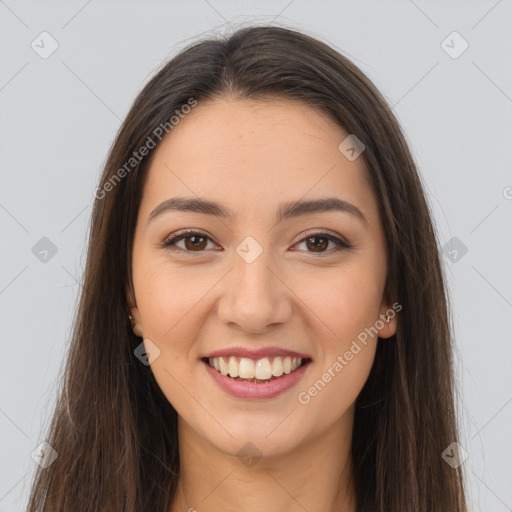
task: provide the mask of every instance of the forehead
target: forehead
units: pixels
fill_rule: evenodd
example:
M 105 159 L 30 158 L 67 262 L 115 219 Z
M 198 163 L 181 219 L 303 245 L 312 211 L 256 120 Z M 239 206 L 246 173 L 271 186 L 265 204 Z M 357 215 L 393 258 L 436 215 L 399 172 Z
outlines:
M 229 205 L 231 210 L 259 213 L 278 203 L 301 199 L 312 199 L 333 195 L 357 204 L 369 220 L 377 214 L 376 206 L 367 177 L 367 170 L 362 156 L 351 162 L 339 149 L 339 145 L 350 135 L 329 117 L 301 101 L 278 98 L 270 98 L 263 100 L 213 100 L 200 103 L 178 123 L 157 148 L 146 178 L 142 208 L 147 208 L 174 195 L 182 195 L 207 197 Z

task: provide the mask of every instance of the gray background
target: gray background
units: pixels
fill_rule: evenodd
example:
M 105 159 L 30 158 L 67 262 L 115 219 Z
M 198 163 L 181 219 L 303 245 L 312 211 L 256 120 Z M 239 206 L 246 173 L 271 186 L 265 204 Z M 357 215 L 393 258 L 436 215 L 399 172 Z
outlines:
M 203 34 L 240 24 L 271 23 L 302 29 L 332 45 L 353 60 L 370 77 L 387 98 L 401 122 L 425 182 L 442 245 L 457 251 L 442 255 L 453 302 L 454 328 L 457 344 L 457 369 L 462 399 L 462 445 L 469 455 L 463 465 L 470 487 L 471 511 L 512 511 L 512 339 L 510 327 L 512 316 L 512 171 L 512 1 L 333 1 L 280 0 L 252 2 L 213 0 L 132 2 L 98 1 L 37 2 L 0 0 L 0 125 L 2 185 L 0 191 L 1 255 L 0 300 L 2 339 L 0 410 L 0 512 L 24 510 L 35 464 L 30 454 L 44 440 L 42 426 L 46 425 L 55 400 L 55 385 L 67 347 L 84 261 L 86 235 L 94 192 L 108 149 L 135 96 L 160 63 Z M 59 48 L 45 60 L 31 48 L 33 41 L 48 52 L 51 40 L 38 35 L 47 30 Z M 58 252 L 44 256 L 37 244 L 44 236 L 51 240 Z M 443 41 L 455 30 L 470 44 L 466 51 L 454 58 L 463 48 L 463 41 L 455 35 Z

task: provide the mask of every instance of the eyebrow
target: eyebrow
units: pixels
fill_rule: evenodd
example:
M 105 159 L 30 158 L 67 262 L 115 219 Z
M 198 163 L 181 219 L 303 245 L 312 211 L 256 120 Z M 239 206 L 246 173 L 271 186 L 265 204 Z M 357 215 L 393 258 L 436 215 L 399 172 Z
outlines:
M 351 214 L 368 225 L 368 222 L 359 208 L 352 204 L 344 200 L 334 197 L 328 197 L 314 200 L 300 200 L 288 202 L 281 205 L 276 214 L 278 221 L 294 218 L 309 214 L 331 212 L 337 211 Z M 162 202 L 153 209 L 148 217 L 148 224 L 157 217 L 163 214 L 171 211 L 190 212 L 213 216 L 232 220 L 236 217 L 235 213 L 217 202 L 201 198 L 174 197 Z

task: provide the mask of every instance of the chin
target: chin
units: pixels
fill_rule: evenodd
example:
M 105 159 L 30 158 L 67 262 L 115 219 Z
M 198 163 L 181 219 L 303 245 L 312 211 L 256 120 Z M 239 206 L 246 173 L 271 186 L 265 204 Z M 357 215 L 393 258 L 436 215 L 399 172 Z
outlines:
M 232 435 L 222 430 L 222 434 L 214 437 L 207 437 L 208 441 L 220 451 L 233 456 L 242 457 L 259 457 L 269 458 L 283 456 L 295 449 L 305 435 L 297 431 L 297 426 L 282 421 L 286 416 L 274 417 L 270 420 L 259 420 L 249 416 L 245 419 L 229 426 L 227 429 Z

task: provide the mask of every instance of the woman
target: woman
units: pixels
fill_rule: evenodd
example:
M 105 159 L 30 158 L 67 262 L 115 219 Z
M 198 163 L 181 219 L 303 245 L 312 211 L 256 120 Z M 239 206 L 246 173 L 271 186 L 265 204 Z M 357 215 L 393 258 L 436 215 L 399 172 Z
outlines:
M 466 510 L 461 466 L 447 463 L 441 454 L 458 439 L 448 309 L 437 243 L 420 178 L 394 115 L 372 83 L 350 61 L 320 41 L 286 28 L 249 26 L 227 37 L 195 43 L 167 63 L 140 93 L 121 128 L 109 156 L 96 194 L 83 289 L 60 396 L 47 441 L 58 457 L 35 477 L 29 510 L 67 511 L 302 510 L 461 512 Z

